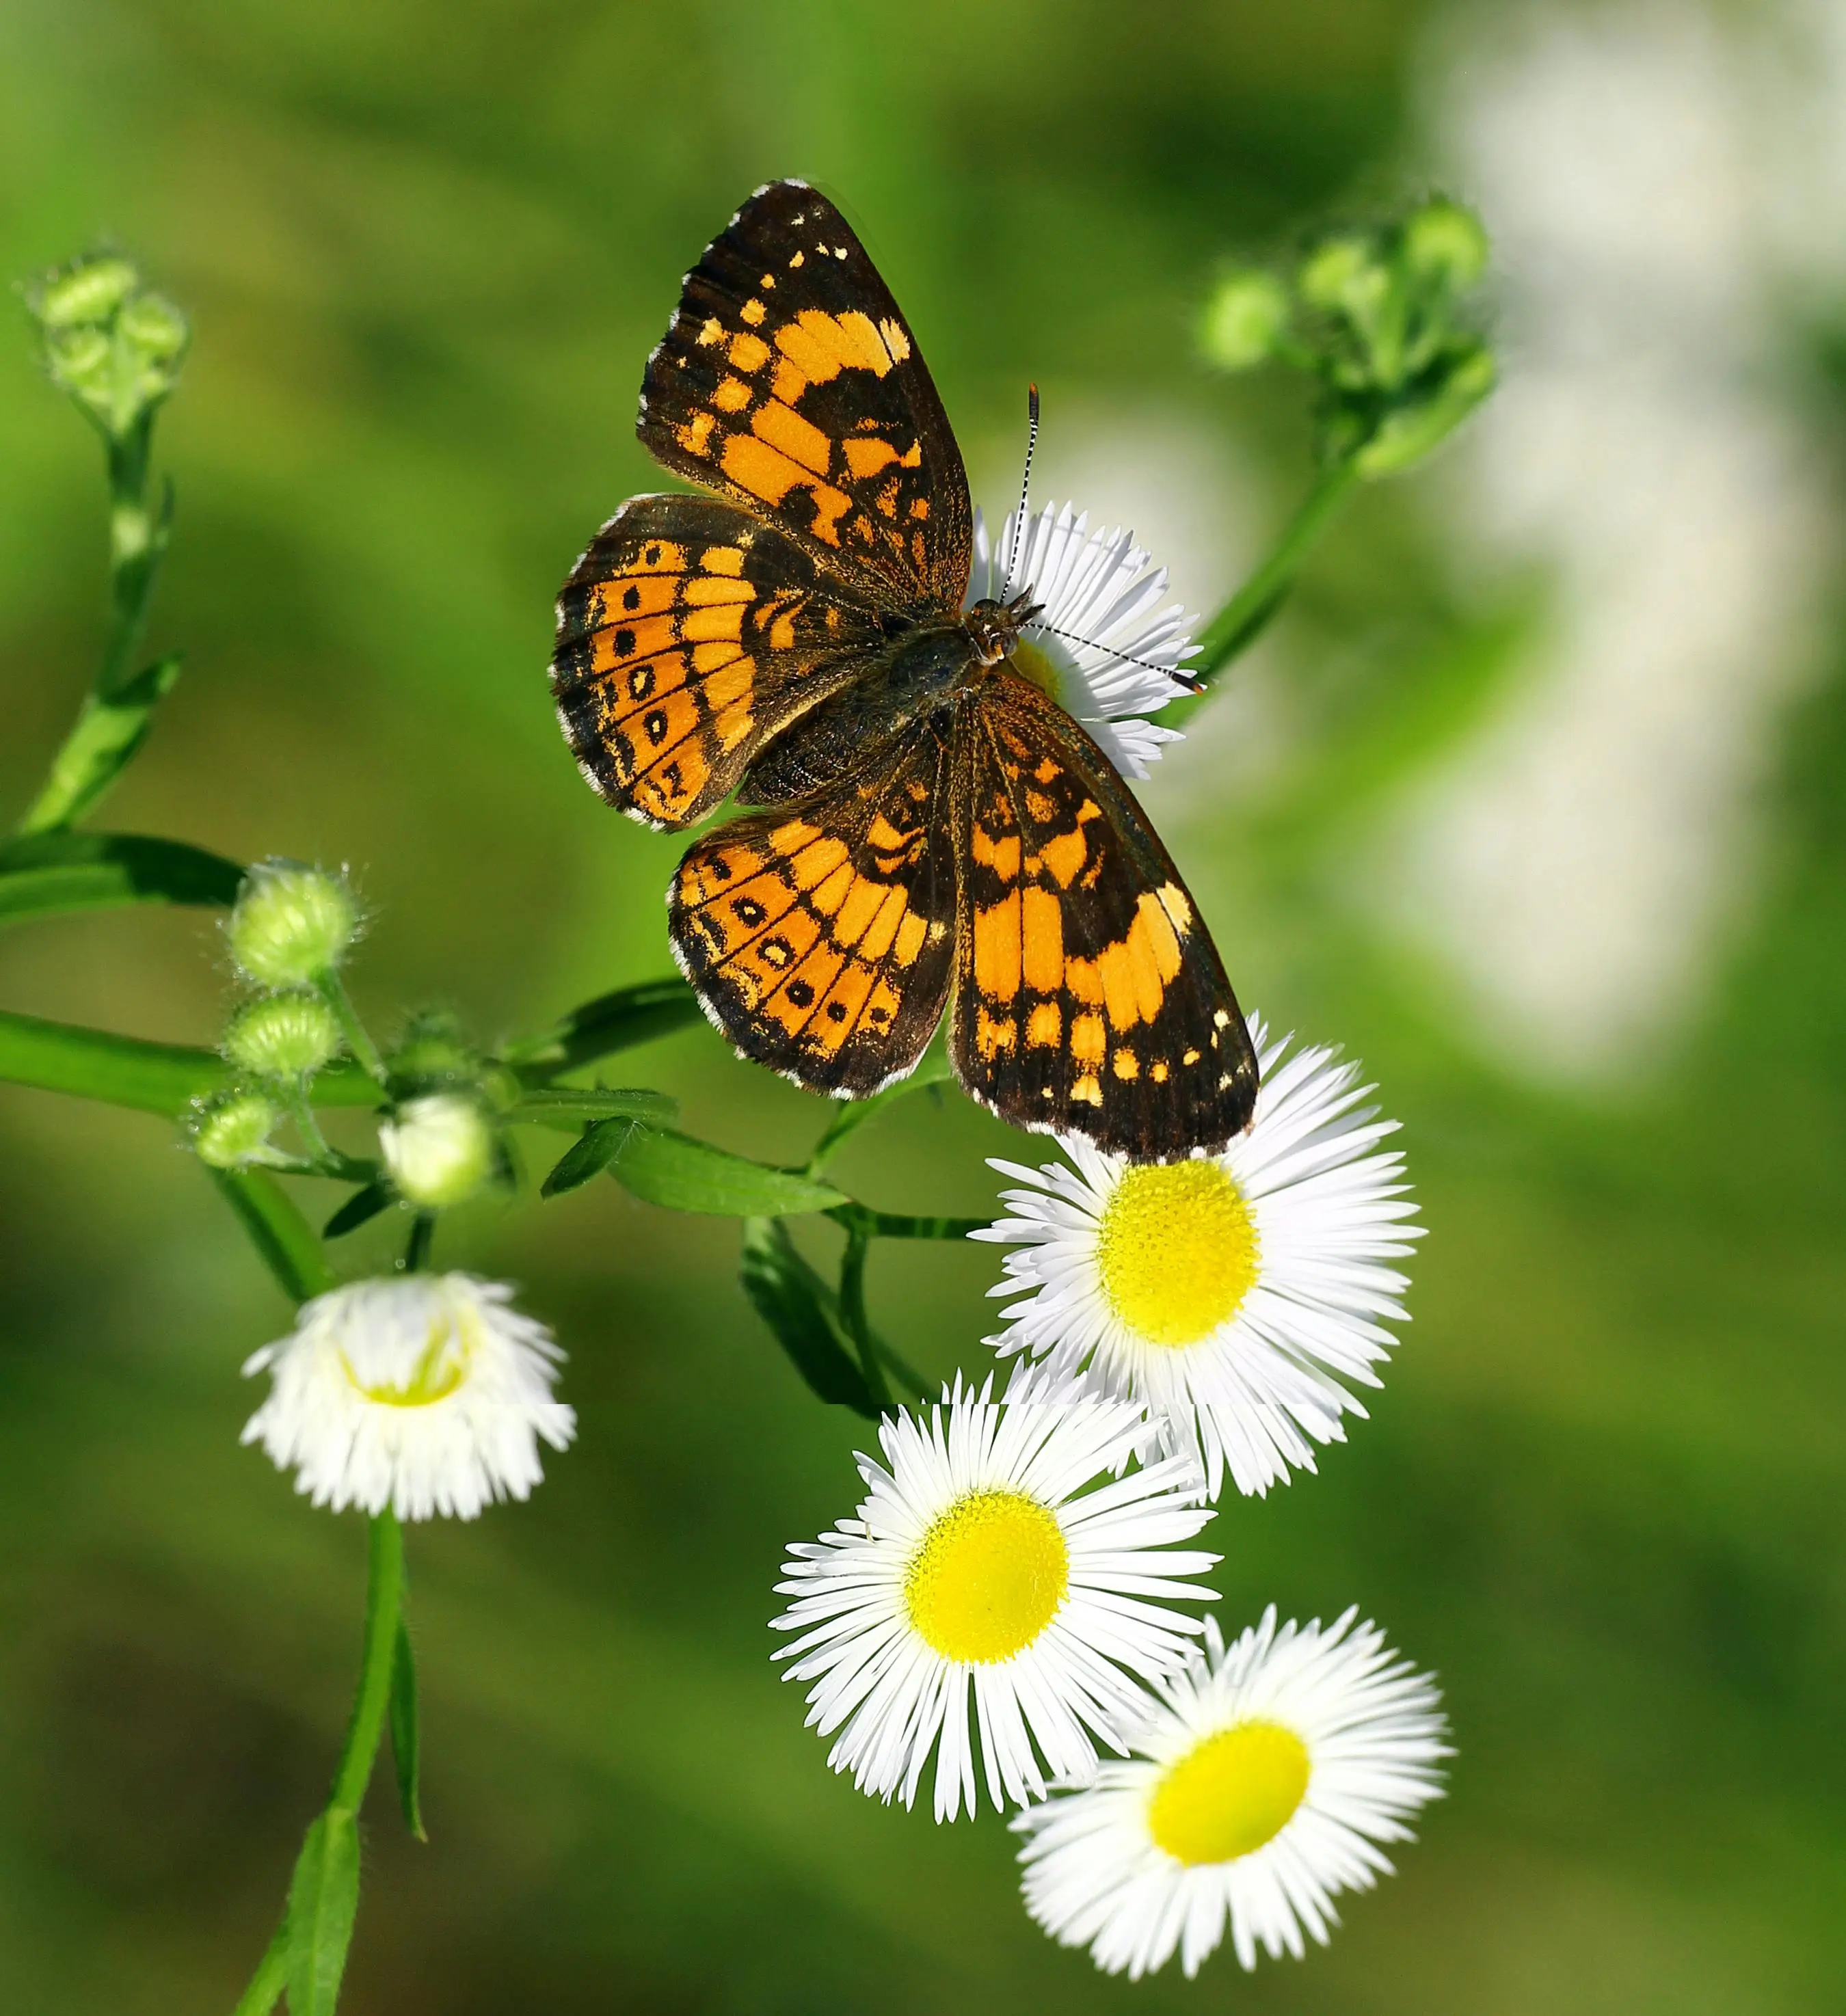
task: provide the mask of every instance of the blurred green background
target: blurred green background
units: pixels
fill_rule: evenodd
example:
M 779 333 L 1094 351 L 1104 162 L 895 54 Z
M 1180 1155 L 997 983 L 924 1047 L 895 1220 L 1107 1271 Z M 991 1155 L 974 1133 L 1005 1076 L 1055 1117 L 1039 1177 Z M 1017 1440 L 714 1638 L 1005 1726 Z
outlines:
M 1628 2016 L 1836 2010 L 1846 1960 L 1846 633 L 1830 602 L 1846 442 L 1826 262 L 1738 265 L 1771 228 L 1692 245 L 1707 215 L 1730 217 L 1779 129 L 1738 113 L 1734 146 L 1627 81 L 1725 103 L 1725 24 L 1571 13 L 1577 41 L 1408 0 L 1204 5 L 7 0 L 0 7 L 0 272 L 21 277 L 112 236 L 196 322 L 159 452 L 180 517 L 152 640 L 186 653 L 185 677 L 106 822 L 257 855 L 352 862 L 376 917 L 355 987 L 370 1014 L 451 1003 L 484 1038 L 667 968 L 659 894 L 676 850 L 594 801 L 555 729 L 543 683 L 551 596 L 593 528 L 653 480 L 631 434 L 640 369 L 684 270 L 751 186 L 776 175 L 816 178 L 847 207 L 925 344 L 990 509 L 1004 509 L 1016 465 L 1025 380 L 1044 388 L 1043 496 L 1135 524 L 1174 568 L 1174 589 L 1209 611 L 1307 475 L 1297 388 L 1213 379 L 1195 362 L 1190 322 L 1215 265 L 1442 181 L 1477 196 L 1501 240 L 1507 387 L 1491 416 L 1431 471 L 1368 496 L 1339 525 L 1274 636 L 1144 792 L 1210 918 L 1241 993 L 1285 1028 L 1345 1042 L 1404 1122 L 1430 1228 L 1412 1323 L 1371 1418 L 1314 1478 L 1230 1505 L 1217 1528 L 1227 1622 L 1359 1605 L 1435 1669 L 1461 1752 L 1401 1870 L 1306 1963 L 1128 1986 L 1044 1942 L 1018 1907 L 1008 1840 L 993 1816 L 950 1829 L 860 1799 L 825 1766 L 766 1659 L 781 1546 L 850 1509 L 863 1427 L 797 1383 L 734 1286 L 735 1226 L 655 1212 L 600 1184 L 444 1229 L 440 1256 L 523 1283 L 569 1348 L 579 1443 L 529 1504 L 412 1535 L 426 1709 L 426 1848 L 405 1839 L 377 1786 L 346 2007 L 394 2016 L 1210 2008 Z M 309 1510 L 236 1435 L 256 1397 L 236 1375 L 287 1312 L 196 1168 L 159 1121 L 0 1086 L 0 2002 L 9 2011 L 147 2015 L 229 2008 L 272 1925 L 299 1831 L 319 1801 L 349 1699 L 363 1578 L 362 1527 Z M 37 373 L 22 314 L 0 344 L 0 806 L 22 805 L 76 704 L 100 635 L 101 482 L 95 444 Z M 1758 634 L 1748 603 L 1711 676 L 1635 656 L 1716 592 L 1765 485 L 1715 487 L 1706 544 L 1668 566 L 1648 542 L 1726 412 L 1768 416 L 1811 481 L 1798 635 Z M 215 927 L 198 913 L 60 920 L 0 939 L 0 1002 L 170 1040 L 211 1040 L 227 994 Z M 854 1142 L 842 1176 L 889 1208 L 984 1211 L 1016 1142 L 957 1098 L 917 1100 Z M 793 1156 L 823 1117 L 701 1028 L 634 1055 L 690 1125 L 748 1153 Z M 979 1366 L 990 1252 L 879 1248 L 874 1309 L 932 1371 Z M 1618 313 L 1631 300 L 1672 326 L 1650 397 L 1691 445 L 1648 459 L 1522 387 L 1659 343 Z M 1471 762 L 1584 758 L 1523 826 L 1491 786 L 1498 838 L 1471 851 L 1443 791 Z M 1596 822 L 1657 798 L 1675 750 L 1755 751 L 1642 831 Z M 1626 729 L 1570 713 L 1572 667 L 1642 665 Z M 1610 961 L 1680 914 L 1621 879 L 1657 855 L 1689 921 L 1631 986 Z M 1595 567 L 1495 502 L 1549 466 L 1552 516 L 1592 527 Z M 1710 171 L 1691 182 L 1595 152 L 1598 133 L 1664 134 Z M 1563 142 L 1529 158 L 1491 151 L 1563 106 Z M 1615 472 L 1658 478 L 1605 538 Z M 1665 568 L 1612 633 L 1596 600 Z

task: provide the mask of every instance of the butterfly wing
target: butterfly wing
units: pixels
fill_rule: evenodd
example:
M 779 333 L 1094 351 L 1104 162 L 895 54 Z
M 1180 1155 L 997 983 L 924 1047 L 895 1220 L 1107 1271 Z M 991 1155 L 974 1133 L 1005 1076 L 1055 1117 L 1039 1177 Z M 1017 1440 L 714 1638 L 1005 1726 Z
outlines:
M 984 684 L 965 715 L 957 753 L 956 845 L 962 887 L 951 1051 L 965 1089 L 1016 1125 L 1086 1134 L 1103 1148 L 1148 1161 L 1180 1159 L 1195 1148 L 1220 1149 L 1246 1126 L 1253 1110 L 1258 1068 L 1242 1017 L 1216 950 L 1166 849 L 1108 759 L 1076 722 L 1026 679 L 1004 668 Z
M 898 609 L 925 601 L 958 610 L 971 572 L 972 522 L 966 475 L 952 430 L 914 339 L 869 256 L 834 205 L 805 184 L 784 181 L 757 191 L 687 275 L 677 311 L 646 369 L 637 431 L 644 446 L 672 473 L 727 494 L 772 521 L 829 565 Z
M 690 848 L 669 891 L 669 931 L 676 956 L 713 1021 L 743 1054 L 817 1090 L 845 1096 L 867 1095 L 914 1068 L 942 1017 L 953 958 L 956 873 L 946 816 L 949 747 L 935 722 L 923 720 L 886 743 L 854 772 L 792 805 L 731 822 Z
M 651 825 L 676 828 L 695 822 L 727 797 L 763 746 L 813 705 L 849 683 L 883 638 L 878 617 L 817 568 L 809 553 L 737 506 L 708 496 L 654 495 L 629 499 L 606 525 L 580 560 L 560 596 L 551 682 L 564 734 L 586 777 L 610 803 Z

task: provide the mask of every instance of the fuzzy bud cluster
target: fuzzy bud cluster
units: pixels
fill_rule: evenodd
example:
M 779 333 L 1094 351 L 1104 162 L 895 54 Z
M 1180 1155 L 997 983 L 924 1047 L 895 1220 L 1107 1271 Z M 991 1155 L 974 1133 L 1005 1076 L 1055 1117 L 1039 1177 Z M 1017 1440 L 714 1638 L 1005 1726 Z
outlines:
M 115 254 L 103 254 L 81 259 L 46 276 L 27 293 L 27 303 L 40 326 L 46 365 L 53 380 L 110 439 L 125 439 L 174 391 L 189 340 L 189 326 L 180 310 L 164 297 L 145 290 L 134 263 Z
M 339 968 L 358 933 L 359 908 L 346 878 L 301 864 L 272 859 L 251 869 L 226 928 L 231 955 L 243 977 L 261 987 L 291 990 L 314 986 Z
M 1465 299 L 1487 272 L 1489 246 L 1481 223 L 1466 207 L 1437 196 L 1389 225 L 1332 233 L 1310 247 L 1288 282 L 1265 271 L 1240 268 L 1223 275 L 1206 304 L 1199 335 L 1205 358 L 1224 371 L 1243 371 L 1276 358 L 1311 372 L 1321 384 L 1321 433 L 1323 452 L 1371 479 L 1404 470 L 1431 452 L 1491 390 L 1497 376 L 1491 349 L 1466 322 Z

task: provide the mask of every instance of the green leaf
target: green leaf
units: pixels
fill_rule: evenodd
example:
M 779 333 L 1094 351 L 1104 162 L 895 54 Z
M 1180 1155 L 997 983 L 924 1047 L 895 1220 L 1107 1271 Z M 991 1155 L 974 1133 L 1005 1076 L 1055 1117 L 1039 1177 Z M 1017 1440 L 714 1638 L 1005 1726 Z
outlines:
M 182 663 L 179 653 L 169 652 L 111 693 L 93 691 L 86 697 L 77 720 L 55 758 L 38 797 L 21 823 L 21 833 L 35 835 L 70 825 L 93 808 L 136 754 L 150 729 L 154 711 L 178 679 Z
M 391 1204 L 394 1193 L 387 1183 L 376 1179 L 351 1194 L 326 1221 L 321 1234 L 324 1240 L 342 1237 L 372 1219 Z
M 632 1118 L 661 1124 L 670 1122 L 677 1113 L 677 1102 L 666 1095 L 646 1089 L 541 1087 L 526 1091 L 507 1114 L 509 1121 L 541 1125 L 572 1132 L 586 1122 L 616 1118 Z
M 633 1118 L 618 1117 L 599 1121 L 588 1127 L 554 1165 L 541 1186 L 541 1196 L 548 1199 L 581 1186 L 601 1172 L 626 1147 L 639 1123 Z
M 817 1175 L 849 1136 L 866 1122 L 893 1103 L 918 1090 L 954 1080 L 954 1072 L 945 1041 L 933 1044 L 908 1077 L 867 1098 L 841 1102 L 817 1146 L 808 1166 L 809 1174 Z
M 834 1291 L 797 1251 L 785 1226 L 768 1217 L 752 1217 L 745 1222 L 740 1277 L 745 1293 L 810 1389 L 826 1403 L 845 1406 L 871 1419 L 879 1410 L 845 1332 Z
M 394 1762 L 401 1809 L 408 1830 L 419 1841 L 428 1839 L 420 1816 L 420 1785 L 419 1709 L 414 1655 L 406 1625 L 400 1615 L 395 1644 L 388 1716 Z
M 243 871 L 236 863 L 188 844 L 140 835 L 78 833 L 56 830 L 22 836 L 0 847 L 0 923 L 56 914 L 147 903 L 227 907 L 234 902 Z
M 696 997 L 687 983 L 676 977 L 642 983 L 600 996 L 570 1012 L 550 1030 L 503 1046 L 499 1057 L 526 1081 L 540 1083 L 602 1057 L 678 1030 L 702 1019 Z
M 611 1172 L 633 1195 L 664 1208 L 694 1212 L 769 1217 L 822 1211 L 848 1201 L 844 1193 L 821 1181 L 745 1158 L 671 1129 L 636 1125 L 626 1144 L 610 1165 Z
M 297 1302 L 305 1301 L 334 1287 L 336 1278 L 320 1242 L 302 1213 L 270 1173 L 260 1168 L 233 1170 L 212 1169 L 210 1173 L 284 1292 Z
M 359 1889 L 359 1843 L 355 1818 L 352 1811 L 335 1805 L 316 1819 L 308 1829 L 294 1874 L 289 1897 L 287 1986 L 290 2016 L 334 2016 L 355 1917 Z

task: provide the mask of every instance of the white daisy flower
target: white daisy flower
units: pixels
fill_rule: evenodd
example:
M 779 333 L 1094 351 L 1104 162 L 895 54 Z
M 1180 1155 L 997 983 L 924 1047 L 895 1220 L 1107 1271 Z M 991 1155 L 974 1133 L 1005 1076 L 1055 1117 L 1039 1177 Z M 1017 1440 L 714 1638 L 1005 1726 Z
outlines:
M 777 1593 L 794 1599 L 774 1628 L 803 1634 L 776 1657 L 792 1661 L 785 1678 L 810 1682 L 809 1724 L 836 1738 L 828 1762 L 866 1791 L 910 1805 L 933 1748 L 935 1816 L 941 1821 L 977 1809 L 976 1748 L 994 1807 L 1043 1796 L 1050 1780 L 1082 1778 L 1094 1769 L 1098 1739 L 1119 1751 L 1119 1724 L 1139 1717 L 1142 1679 L 1178 1668 L 1200 1623 L 1159 1600 L 1213 1600 L 1189 1580 L 1216 1564 L 1217 1555 L 1177 1548 L 1208 1521 L 1197 1473 L 1185 1460 L 1161 1460 L 1124 1478 L 1119 1475 L 1147 1431 L 1141 1408 L 1074 1395 L 1008 1406 L 957 1383 L 938 1406 L 888 1417 L 879 1425 L 885 1467 L 861 1456 L 858 1465 L 869 1493 L 856 1514 L 813 1545 L 793 1545 Z
M 1135 718 L 1159 710 L 1188 689 L 1172 675 L 1199 650 L 1188 641 L 1192 617 L 1177 603 L 1156 610 L 1166 594 L 1168 575 L 1163 567 L 1148 571 L 1150 557 L 1124 530 L 1090 532 L 1087 517 L 1068 506 L 1047 507 L 1026 520 L 1007 581 L 1017 512 L 1008 514 L 997 539 L 990 542 L 979 508 L 974 519 L 975 557 L 968 594 L 968 606 L 985 596 L 1001 599 L 1030 588 L 1042 613 L 1025 628 L 1012 661 L 1081 722 L 1124 776 L 1143 778 L 1166 743 L 1181 738 L 1181 732 Z
M 1404 1320 L 1404 1276 L 1387 1263 L 1408 1255 L 1422 1231 L 1404 1190 L 1402 1155 L 1376 1147 L 1397 1125 L 1366 1104 L 1358 1067 L 1320 1047 L 1285 1053 L 1251 1017 L 1262 1079 L 1251 1127 L 1222 1154 L 1164 1165 L 1133 1164 L 1074 1135 L 1058 1137 L 1071 1166 L 990 1165 L 1030 1187 L 1001 1193 L 1012 1214 L 972 1236 L 1015 1244 L 993 1296 L 1027 1295 L 1007 1309 L 1008 1329 L 987 1341 L 1004 1357 L 1022 1352 L 1043 1358 L 1053 1376 L 1146 1405 L 1170 1449 L 1194 1455 L 1216 1499 L 1226 1469 L 1241 1492 L 1260 1494 L 1295 1465 L 1314 1470 L 1313 1444 L 1343 1439 L 1343 1413 L 1365 1414 L 1342 1381 L 1372 1384 L 1395 1340 L 1383 1324 Z
M 539 1441 L 561 1451 L 574 1438 L 575 1413 L 550 1395 L 562 1354 L 544 1325 L 511 1309 L 510 1287 L 460 1274 L 414 1274 L 354 1282 L 304 1305 L 293 1334 L 256 1352 L 243 1366 L 246 1376 L 270 1371 L 272 1391 L 243 1430 L 243 1442 L 259 1442 L 279 1468 L 296 1470 L 297 1489 L 337 1511 L 354 1504 L 375 1515 L 389 1505 L 401 1518 L 473 1517 L 490 1501 L 525 1497 L 542 1478 Z
M 1259 1942 L 1272 1957 L 1304 1953 L 1303 1931 L 1324 1946 L 1338 1917 L 1331 1900 L 1342 1889 L 1368 1888 L 1393 1866 L 1377 1844 L 1412 1838 L 1406 1820 L 1441 1791 L 1437 1762 L 1451 1754 L 1434 1681 L 1394 1657 L 1371 1623 L 1354 1629 L 1350 1609 L 1330 1628 L 1277 1625 L 1273 1606 L 1226 1651 L 1214 1619 L 1184 1672 L 1159 1683 L 1126 1762 L 1105 1762 L 1092 1783 L 1019 1814 L 1025 1902 L 1033 1917 L 1064 1945 L 1087 1946 L 1100 1968 L 1136 1978 L 1163 1965 L 1177 1948 L 1189 1977 L 1223 1939 L 1227 1919 L 1238 1961 L 1253 1969 Z

